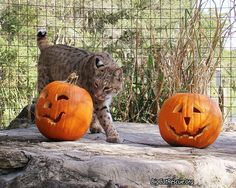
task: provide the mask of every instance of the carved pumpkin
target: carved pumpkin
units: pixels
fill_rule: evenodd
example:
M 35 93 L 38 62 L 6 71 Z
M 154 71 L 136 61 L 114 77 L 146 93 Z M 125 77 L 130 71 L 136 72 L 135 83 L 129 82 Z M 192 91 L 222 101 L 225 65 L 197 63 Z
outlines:
M 159 115 L 159 125 L 160 133 L 162 137 L 165 141 L 171 145 L 180 146 L 187 146 L 199 148 L 203 148 L 213 143 L 219 135 L 222 128 L 222 114 L 217 104 L 210 98 L 204 95 L 189 93 L 179 93 L 174 95 L 165 101 L 160 110 Z
M 75 140 L 80 138 L 86 133 L 88 129 L 92 119 L 93 107 L 93 103 L 91 97 L 88 92 L 84 89 L 70 83 L 59 81 L 54 81 L 47 85 L 42 91 L 40 95 L 36 104 L 36 124 L 40 132 L 46 137 L 50 139 L 57 140 Z

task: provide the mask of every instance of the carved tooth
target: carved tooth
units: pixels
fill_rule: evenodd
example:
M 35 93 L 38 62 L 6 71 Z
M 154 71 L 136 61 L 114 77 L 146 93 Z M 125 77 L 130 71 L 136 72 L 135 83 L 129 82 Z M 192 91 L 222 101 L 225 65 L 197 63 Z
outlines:
M 178 135 L 172 130 L 168 124 L 166 124 L 168 131 L 169 131 L 173 134 L 171 135 L 178 137 Z M 177 138 L 177 140 L 178 140 L 178 139 Z
M 168 130 L 169 132 L 170 130 L 170 128 L 167 124 L 166 126 Z
M 203 134 L 203 132 L 199 134 L 194 137 L 195 140 Z
M 179 135 L 177 135 L 172 131 L 171 130 L 172 135 L 177 137 Z
M 206 126 L 203 131 L 204 132 L 208 130 L 209 128 L 210 127 Z
M 194 139 L 194 137 L 193 136 L 189 136 L 190 139 Z

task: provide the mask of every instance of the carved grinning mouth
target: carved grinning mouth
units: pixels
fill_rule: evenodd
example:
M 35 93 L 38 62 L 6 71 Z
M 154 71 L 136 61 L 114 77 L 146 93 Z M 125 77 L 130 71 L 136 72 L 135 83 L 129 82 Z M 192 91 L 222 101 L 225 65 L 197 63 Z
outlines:
M 174 134 L 177 138 L 177 139 L 185 137 L 190 139 L 194 139 L 195 140 L 200 136 L 207 130 L 208 130 L 208 125 L 203 126 L 203 127 L 198 129 L 196 133 L 190 133 L 186 131 L 185 132 L 177 133 L 174 127 L 170 125 L 167 126 L 170 131 L 171 129 L 172 134 Z
M 62 117 L 65 113 L 66 112 L 62 112 L 54 119 L 49 116 L 50 115 L 45 115 L 42 117 L 48 119 L 50 123 L 54 125 L 60 121 Z

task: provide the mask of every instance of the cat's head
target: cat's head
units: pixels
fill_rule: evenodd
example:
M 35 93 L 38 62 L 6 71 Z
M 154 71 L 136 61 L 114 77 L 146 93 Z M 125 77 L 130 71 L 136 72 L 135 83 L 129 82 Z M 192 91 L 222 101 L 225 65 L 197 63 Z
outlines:
M 95 100 L 102 101 L 107 100 L 111 98 L 117 94 L 122 88 L 123 82 L 123 73 L 122 69 L 118 66 L 110 56 L 109 54 L 105 53 L 96 53 L 90 61 L 93 65 L 93 71 L 92 71 L 94 75 L 90 75 L 92 79 L 91 82 L 91 87 L 90 89 Z

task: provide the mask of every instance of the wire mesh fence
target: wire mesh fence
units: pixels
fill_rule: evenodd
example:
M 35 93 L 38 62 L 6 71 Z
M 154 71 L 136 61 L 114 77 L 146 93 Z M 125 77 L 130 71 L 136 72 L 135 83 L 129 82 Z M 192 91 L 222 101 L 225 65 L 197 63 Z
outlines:
M 36 42 L 36 34 L 39 28 L 47 28 L 49 39 L 54 43 L 60 43 L 78 47 L 91 51 L 108 51 L 124 70 L 124 89 L 115 99 L 112 105 L 112 112 L 115 120 L 125 121 L 148 122 L 155 123 L 158 110 L 165 99 L 174 92 L 188 91 L 189 86 L 198 84 L 198 88 L 206 87 L 206 93 L 218 102 L 228 121 L 236 121 L 236 37 L 233 33 L 236 28 L 234 22 L 236 18 L 235 11 L 235 1 L 211 0 L 213 1 L 169 0 L 91 0 L 0 0 L 0 122 L 1 126 L 7 126 L 22 108 L 37 96 L 36 86 L 37 82 L 37 60 L 39 53 Z M 184 50 L 186 53 L 183 59 L 179 60 L 182 72 L 175 74 L 167 71 L 177 66 L 170 58 L 178 57 Z M 206 73 L 200 68 L 197 73 L 195 68 L 206 63 L 208 57 L 212 63 L 208 68 L 211 74 Z M 177 78 L 184 79 L 178 86 L 171 82 Z M 203 78 L 197 83 L 193 82 L 193 78 Z M 217 33 L 220 24 L 222 31 Z M 201 84 L 206 81 L 206 86 Z M 204 73 L 198 76 L 199 72 Z

